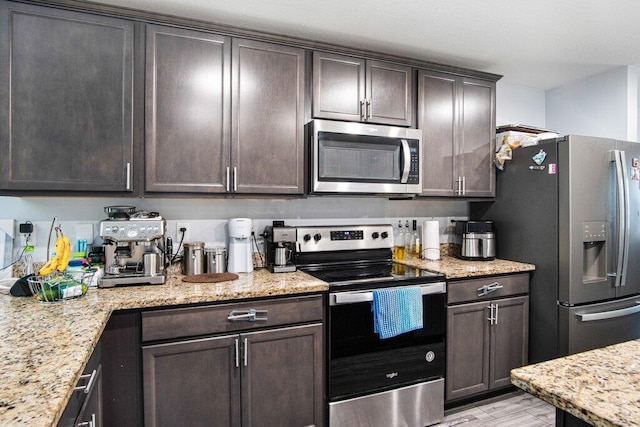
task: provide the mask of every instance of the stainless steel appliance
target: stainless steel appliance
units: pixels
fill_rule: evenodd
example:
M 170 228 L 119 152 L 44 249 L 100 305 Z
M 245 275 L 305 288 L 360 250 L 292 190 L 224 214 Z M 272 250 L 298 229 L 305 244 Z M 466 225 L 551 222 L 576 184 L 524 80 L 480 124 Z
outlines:
M 100 237 L 104 240 L 105 256 L 105 273 L 98 281 L 98 286 L 104 288 L 122 285 L 145 284 L 161 284 L 165 283 L 164 267 L 162 246 L 166 227 L 164 219 L 157 212 L 134 212 L 134 207 L 115 207 L 111 206 L 104 209 L 109 215 L 109 219 L 100 222 Z
M 415 129 L 377 125 L 321 120 L 313 120 L 307 126 L 307 134 L 309 139 L 310 181 L 310 192 L 315 193 L 399 194 L 419 194 L 422 190 L 421 168 L 422 162 L 422 131 Z
M 266 226 L 263 235 L 265 240 L 266 262 L 267 269 L 273 273 L 286 272 L 291 272 L 296 271 L 296 266 L 294 262 L 295 247 L 297 234 L 297 230 L 295 227 L 277 226 Z
M 537 145 L 514 150 L 513 160 L 506 162 L 504 171 L 498 173 L 496 202 L 471 205 L 471 217 L 492 219 L 496 225 L 499 257 L 536 264 L 530 287 L 530 362 L 536 362 L 640 337 L 640 196 L 639 173 L 640 144 L 609 139 L 578 136 L 568 136 L 563 138 L 544 141 Z
M 350 226 L 298 227 L 295 263 L 299 269 L 328 282 L 330 287 L 327 310 L 328 348 L 327 362 L 328 377 L 329 425 L 334 426 L 388 426 L 392 425 L 423 426 L 440 422 L 443 418 L 444 404 L 446 283 L 441 275 L 392 262 L 392 225 L 355 225 Z M 408 286 L 419 286 L 422 293 L 423 315 L 423 328 L 382 340 L 374 331 L 372 308 L 373 291 L 383 289 L 393 289 Z
M 461 249 L 460 258 L 467 260 L 491 260 L 495 259 L 496 248 L 495 245 L 495 238 L 492 221 L 455 221 L 456 225 L 456 234 L 461 238 Z

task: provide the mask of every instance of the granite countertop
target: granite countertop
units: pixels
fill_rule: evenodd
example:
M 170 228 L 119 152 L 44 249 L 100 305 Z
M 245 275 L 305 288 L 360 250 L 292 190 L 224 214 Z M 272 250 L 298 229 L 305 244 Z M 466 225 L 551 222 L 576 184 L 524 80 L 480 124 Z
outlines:
M 511 371 L 511 380 L 513 384 L 527 392 L 595 426 L 640 426 L 640 339 L 626 342 L 516 369 Z
M 507 260 L 496 259 L 489 261 L 468 261 L 457 258 L 453 256 L 446 255 L 437 261 L 431 261 L 422 259 L 415 257 L 403 261 L 404 264 L 419 268 L 444 274 L 447 279 L 460 279 L 511 273 L 527 272 L 535 270 L 535 265 Z
M 62 303 L 41 304 L 28 297 L 17 298 L 0 293 L 0 426 L 51 426 L 57 423 L 79 377 L 99 339 L 112 311 L 119 310 L 222 301 L 323 292 L 329 288 L 326 283 L 301 272 L 272 274 L 263 268 L 250 273 L 239 273 L 239 280 L 217 283 L 184 283 L 180 274 L 171 275 L 163 285 L 119 287 L 108 289 L 90 289 L 84 297 Z

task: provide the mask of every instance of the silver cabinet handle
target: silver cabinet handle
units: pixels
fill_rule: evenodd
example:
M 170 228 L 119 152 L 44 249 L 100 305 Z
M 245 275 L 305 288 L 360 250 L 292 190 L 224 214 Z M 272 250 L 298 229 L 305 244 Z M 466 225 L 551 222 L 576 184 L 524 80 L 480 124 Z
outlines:
M 239 359 L 240 357 L 239 340 L 237 337 L 235 340 L 235 367 L 238 368 L 239 368 L 240 364 Z
M 498 303 L 495 304 L 494 319 L 494 324 L 497 325 L 498 323 L 498 315 L 499 307 Z
M 226 192 L 229 193 L 230 191 L 230 168 L 228 165 L 226 168 Z
M 131 163 L 129 162 L 127 162 L 126 167 L 126 190 L 130 190 L 131 188 Z
M 464 176 L 463 175 L 461 179 L 462 185 L 462 195 L 466 195 L 466 177 Z
M 92 413 L 91 417 L 91 421 L 82 422 L 77 424 L 76 423 L 76 427 L 95 427 L 96 425 L 96 417 L 95 413 Z
M 237 167 L 234 166 L 233 169 L 233 191 L 236 192 L 237 192 Z
M 581 321 L 585 322 L 611 319 L 625 316 L 633 314 L 640 312 L 640 301 L 635 301 L 636 305 L 622 309 L 595 313 L 581 314 L 576 314 L 577 317 L 579 317 Z
M 82 379 L 90 378 L 86 385 L 82 386 L 78 386 L 74 388 L 74 391 L 78 391 L 83 390 L 85 394 L 88 394 L 91 390 L 93 386 L 97 374 L 97 370 L 94 369 L 92 373 L 90 374 L 85 374 L 80 376 L 81 380 Z
M 462 184 L 461 177 L 457 177 L 456 180 L 456 195 L 460 196 L 461 194 L 462 196 Z
M 370 100 L 366 100 L 366 112 L 367 110 L 366 118 L 367 120 L 371 120 L 372 118 L 372 113 L 371 102 Z
M 243 363 L 245 367 L 248 365 L 248 340 L 246 337 L 244 340 L 244 363 Z
M 503 285 L 501 285 L 497 282 L 493 282 L 493 283 L 485 285 L 477 289 L 478 295 L 478 297 L 481 297 L 498 290 L 503 288 Z
M 493 325 L 494 323 L 494 306 L 493 304 L 489 304 L 491 305 L 487 307 L 490 311 L 490 314 L 488 318 L 486 319 L 490 321 L 490 325 Z
M 361 120 L 364 121 L 366 120 L 367 116 L 365 104 L 365 100 L 364 99 L 360 101 L 360 112 Z
M 268 320 L 267 316 L 268 310 L 262 310 L 250 309 L 248 310 L 234 310 L 230 312 L 228 316 L 228 320 L 233 322 L 240 321 L 247 321 L 251 322 L 258 321 L 266 321 Z

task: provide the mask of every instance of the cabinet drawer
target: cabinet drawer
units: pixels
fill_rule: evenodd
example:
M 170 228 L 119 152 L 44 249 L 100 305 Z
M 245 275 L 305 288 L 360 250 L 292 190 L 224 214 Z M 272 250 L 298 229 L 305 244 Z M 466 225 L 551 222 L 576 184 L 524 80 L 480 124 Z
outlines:
M 275 300 L 262 300 L 247 302 L 194 307 L 176 308 L 142 312 L 142 341 L 162 340 L 183 337 L 222 333 L 322 320 L 323 316 L 323 309 L 322 296 L 315 296 L 288 298 Z M 234 321 L 228 319 L 232 312 L 236 310 L 235 317 L 248 314 L 255 309 L 255 320 L 251 321 L 245 317 Z
M 448 304 L 485 300 L 499 298 L 513 295 L 529 293 L 529 274 L 518 274 L 513 275 L 487 277 L 479 279 L 464 280 L 449 282 L 447 292 L 447 300 Z

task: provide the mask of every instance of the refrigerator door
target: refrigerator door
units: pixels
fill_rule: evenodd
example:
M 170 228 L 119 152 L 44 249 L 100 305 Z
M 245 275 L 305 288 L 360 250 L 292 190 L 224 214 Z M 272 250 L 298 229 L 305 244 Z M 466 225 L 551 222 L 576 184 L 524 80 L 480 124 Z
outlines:
M 623 186 L 627 193 L 623 197 L 627 205 L 625 216 L 626 229 L 622 230 L 626 239 L 623 246 L 626 251 L 622 264 L 623 272 L 620 282 L 620 286 L 616 288 L 617 296 L 626 296 L 640 293 L 640 170 L 640 143 L 625 141 L 617 141 L 616 149 L 621 153 L 622 172 Z
M 611 249 L 614 238 L 612 228 L 614 219 L 609 218 L 612 188 L 614 184 L 612 176 L 612 153 L 615 148 L 615 140 L 591 137 L 569 136 L 558 141 L 558 225 L 559 277 L 558 300 L 562 305 L 572 305 L 588 303 L 615 298 L 614 278 L 610 274 L 615 271 L 614 259 L 611 255 Z
M 559 306 L 559 356 L 581 352 L 634 339 L 640 338 L 640 297 L 636 296 L 603 303 L 590 304 L 578 307 L 569 307 Z

